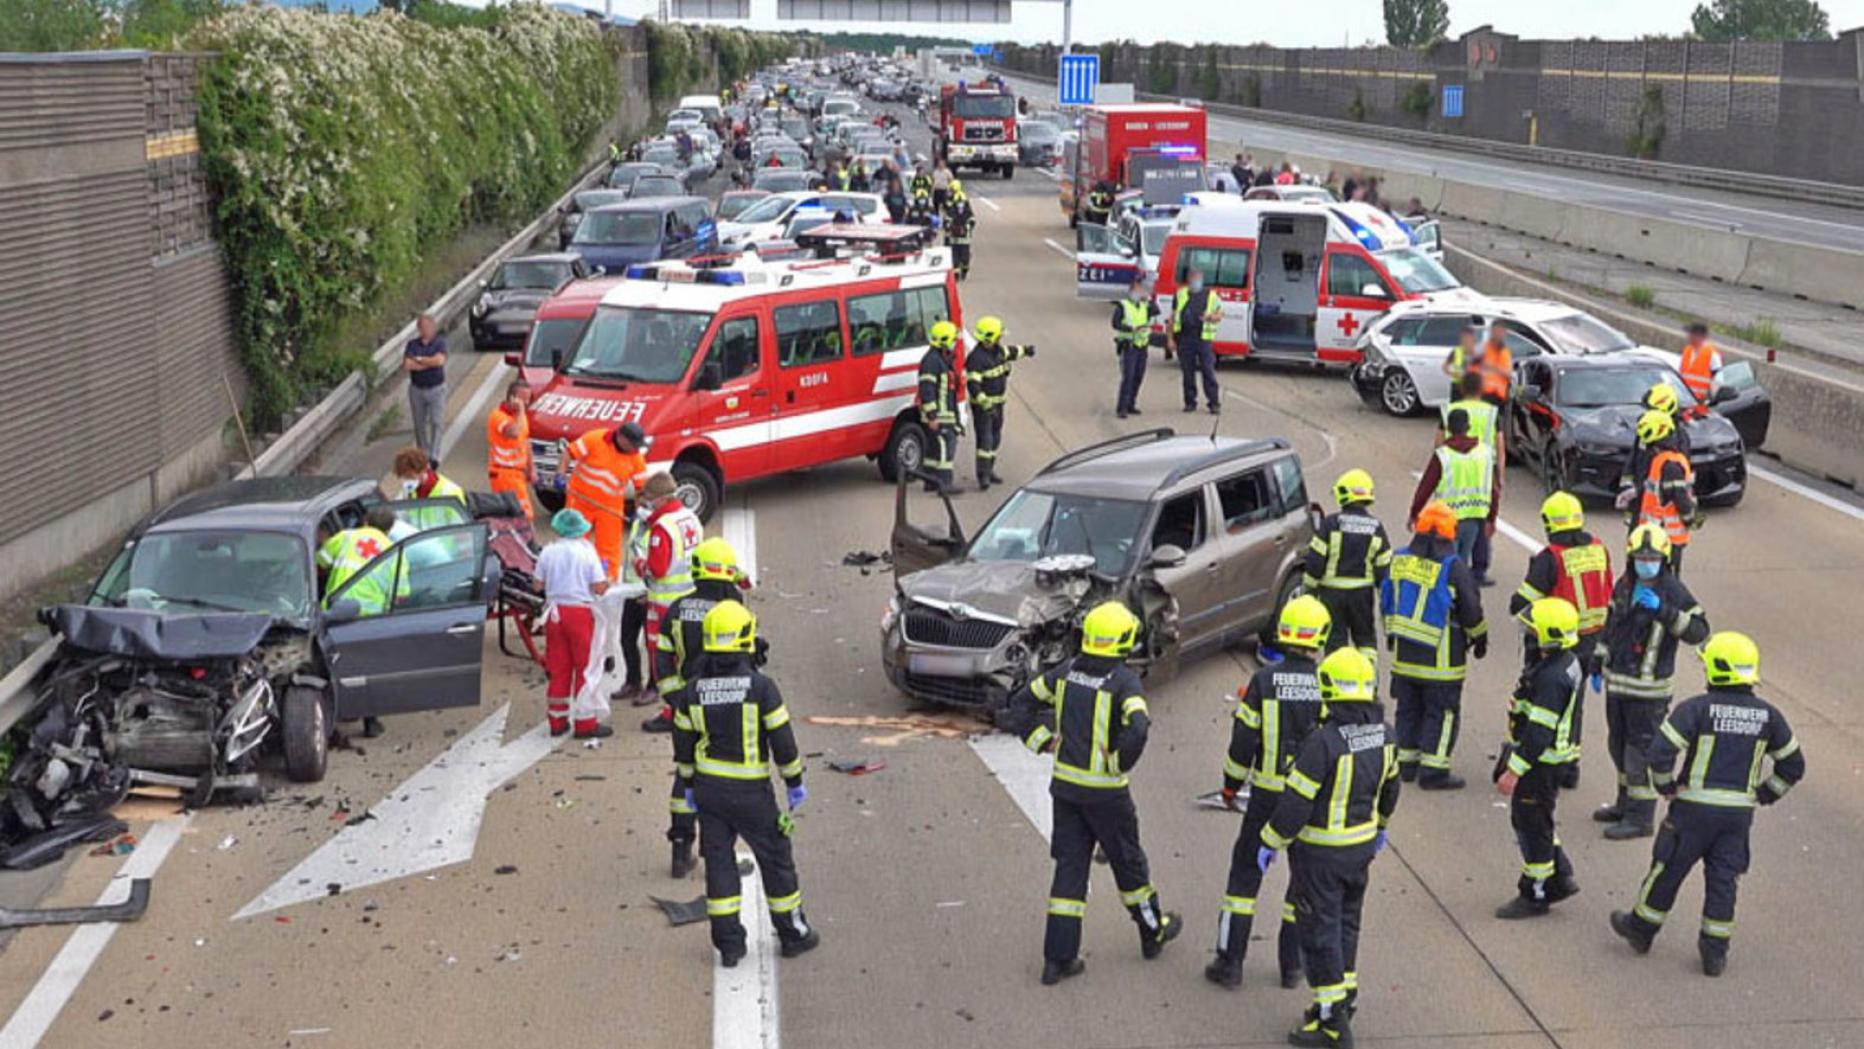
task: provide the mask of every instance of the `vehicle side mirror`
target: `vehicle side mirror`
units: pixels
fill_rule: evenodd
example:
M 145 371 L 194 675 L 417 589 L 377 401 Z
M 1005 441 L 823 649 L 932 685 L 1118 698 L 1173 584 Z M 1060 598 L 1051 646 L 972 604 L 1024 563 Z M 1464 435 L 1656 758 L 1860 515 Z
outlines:
M 714 361 L 704 361 L 701 366 L 695 378 L 693 389 L 697 391 L 715 391 L 721 388 L 723 381 L 721 364 Z
M 551 366 L 554 371 L 559 372 L 563 371 L 565 363 L 562 349 L 553 349 L 551 352 Z
M 362 609 L 360 603 L 355 598 L 343 598 L 333 603 L 327 608 L 324 618 L 327 623 L 336 624 L 351 622 L 361 618 Z
M 482 279 L 478 281 L 478 286 L 482 289 L 489 287 L 489 279 Z
M 1373 298 L 1386 299 L 1390 297 L 1386 289 L 1382 285 L 1375 283 L 1369 282 L 1361 287 L 1361 295 L 1368 298 Z
M 1727 403 L 1738 398 L 1740 392 L 1731 386 L 1718 386 L 1711 392 L 1710 403 L 1716 405 Z
M 507 353 L 505 356 L 505 367 L 510 368 L 520 368 L 524 367 L 524 355 L 517 353 Z
M 1187 559 L 1186 550 L 1174 544 L 1167 544 L 1154 549 L 1149 561 L 1149 567 L 1156 569 L 1174 568 L 1183 565 Z

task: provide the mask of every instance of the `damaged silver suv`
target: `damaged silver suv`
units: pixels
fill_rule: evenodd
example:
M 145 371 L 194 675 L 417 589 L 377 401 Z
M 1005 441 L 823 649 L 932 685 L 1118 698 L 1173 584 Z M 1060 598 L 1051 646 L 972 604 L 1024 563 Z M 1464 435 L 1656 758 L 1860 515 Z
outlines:
M 916 699 L 994 714 L 1027 679 L 1075 651 L 1081 618 L 1094 604 L 1117 597 L 1141 615 L 1145 628 L 1132 662 L 1150 674 L 1172 674 L 1181 660 L 1260 636 L 1300 585 L 1300 562 L 1314 528 L 1298 457 L 1287 441 L 1180 435 L 1159 428 L 1090 446 L 1055 460 L 1005 502 L 968 542 L 948 501 L 943 533 L 907 521 L 905 479 L 898 490 L 892 547 L 897 590 L 882 619 L 882 651 L 888 679 Z

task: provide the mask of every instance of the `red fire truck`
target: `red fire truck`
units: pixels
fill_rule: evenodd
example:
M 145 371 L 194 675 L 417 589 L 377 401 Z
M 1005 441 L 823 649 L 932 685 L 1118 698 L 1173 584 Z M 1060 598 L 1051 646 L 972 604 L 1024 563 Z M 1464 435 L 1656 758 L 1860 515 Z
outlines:
M 935 148 L 937 156 L 953 170 L 968 168 L 1000 172 L 1004 179 L 1011 179 L 1018 163 L 1017 98 L 1002 82 L 945 84 L 941 91 Z
M 1118 188 L 1141 188 L 1154 183 L 1154 191 L 1147 194 L 1147 203 L 1182 203 L 1180 192 L 1202 191 L 1207 147 L 1206 113 L 1203 109 L 1184 105 L 1147 103 L 1094 106 L 1084 110 L 1078 141 L 1070 144 L 1064 157 L 1060 183 L 1060 206 L 1072 226 L 1079 222 L 1088 196 L 1097 182 L 1106 181 Z

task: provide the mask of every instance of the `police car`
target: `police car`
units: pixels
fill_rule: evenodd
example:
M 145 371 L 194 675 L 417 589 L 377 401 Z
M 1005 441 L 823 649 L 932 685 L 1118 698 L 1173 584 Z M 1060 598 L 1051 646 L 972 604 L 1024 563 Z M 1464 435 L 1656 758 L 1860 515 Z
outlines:
M 1157 281 L 1160 256 L 1182 207 L 1169 204 L 1140 205 L 1121 208 L 1110 226 L 1082 223 L 1077 225 L 1076 282 L 1078 296 L 1085 299 L 1111 300 L 1123 297 L 1134 278 L 1142 275 L 1151 281 Z
M 922 463 L 928 439 L 916 413 L 917 368 L 928 347 L 928 331 L 940 320 L 964 327 L 948 249 L 860 252 L 837 258 L 774 262 L 747 255 L 634 265 L 604 297 L 579 341 L 530 408 L 533 454 L 545 503 L 554 503 L 567 478 L 561 471 L 563 446 L 590 430 L 637 421 L 653 439 L 649 463 L 672 469 L 682 499 L 704 518 L 716 510 L 726 485 L 857 456 L 877 460 L 882 478 L 891 481 Z

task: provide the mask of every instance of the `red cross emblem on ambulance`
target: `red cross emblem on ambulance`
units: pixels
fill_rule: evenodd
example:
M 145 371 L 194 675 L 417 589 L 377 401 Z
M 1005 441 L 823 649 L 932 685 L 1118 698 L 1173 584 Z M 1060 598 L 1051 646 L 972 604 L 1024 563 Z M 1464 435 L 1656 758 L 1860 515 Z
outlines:
M 1347 337 L 1352 337 L 1361 325 L 1351 313 L 1344 313 L 1338 323 L 1338 326 Z

